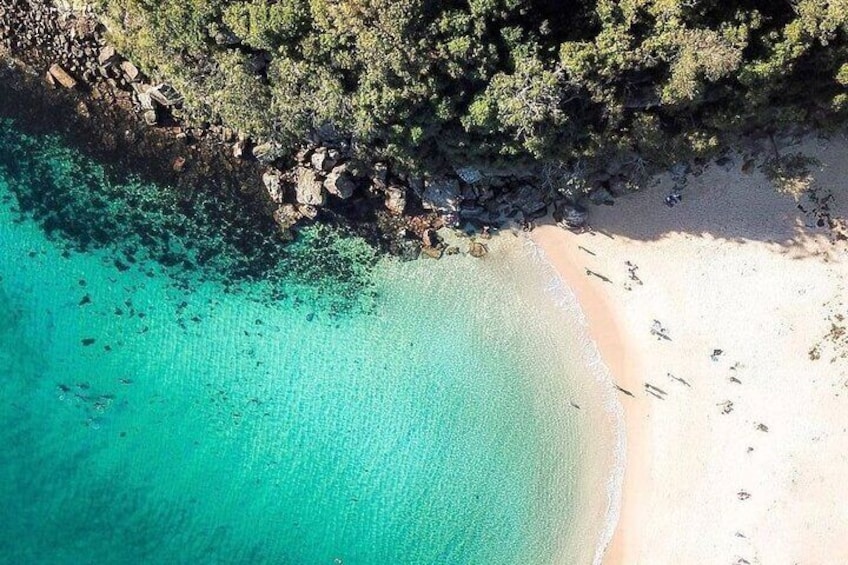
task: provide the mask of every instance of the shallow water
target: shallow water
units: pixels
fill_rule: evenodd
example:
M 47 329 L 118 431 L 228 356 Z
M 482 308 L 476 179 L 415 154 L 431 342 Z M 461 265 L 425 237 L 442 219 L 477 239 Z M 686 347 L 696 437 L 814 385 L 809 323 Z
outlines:
M 590 386 L 581 381 L 564 318 L 537 313 L 554 305 L 536 286 L 542 278 L 526 272 L 538 268 L 515 240 L 492 244 L 498 252 L 481 262 L 466 258 L 405 263 L 387 260 L 355 266 L 364 283 L 333 289 L 333 279 L 289 281 L 281 294 L 275 280 L 222 283 L 205 273 L 186 283 L 192 272 L 184 266 L 177 277 L 151 253 L 141 253 L 131 268 L 116 261 L 116 247 L 100 244 L 69 252 L 70 234 L 46 236 L 44 223 L 18 211 L 22 171 L 0 171 L 0 394 L 0 554 L 6 563 L 243 562 L 309 564 L 455 563 L 488 564 L 583 562 L 596 543 L 582 516 L 600 513 L 587 491 L 583 460 L 595 450 L 586 417 L 569 405 L 570 398 L 592 403 Z M 63 176 L 63 162 L 51 164 Z

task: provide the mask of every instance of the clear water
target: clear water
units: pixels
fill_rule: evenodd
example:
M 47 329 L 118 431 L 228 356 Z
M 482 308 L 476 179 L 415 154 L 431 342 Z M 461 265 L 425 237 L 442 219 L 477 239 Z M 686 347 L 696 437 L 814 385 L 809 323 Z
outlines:
M 343 240 L 335 246 L 350 246 L 358 284 L 349 286 L 306 269 L 309 280 L 289 280 L 284 293 L 274 292 L 278 281 L 241 281 L 236 292 L 208 276 L 166 267 L 142 251 L 131 268 L 116 260 L 117 246 L 89 244 L 84 251 L 68 251 L 69 236 L 49 236 L 44 221 L 19 212 L 22 183 L 47 181 L 7 166 L 0 179 L 0 563 L 236 563 L 351 564 L 440 563 L 497 564 L 581 562 L 595 543 L 577 518 L 589 498 L 583 494 L 580 458 L 587 452 L 587 424 L 567 402 L 581 395 L 561 323 L 534 313 L 547 305 L 524 271 L 535 267 L 514 242 L 484 261 L 461 258 L 404 264 L 387 260 L 371 265 L 358 243 Z M 102 185 L 79 186 L 67 151 L 36 154 L 51 171 L 51 185 L 30 190 L 65 190 L 56 201 Z M 56 148 L 56 140 L 27 139 L 30 153 L 40 144 Z M 19 141 L 14 130 L 6 130 L 5 144 Z M 577 545 L 562 541 L 580 535 Z

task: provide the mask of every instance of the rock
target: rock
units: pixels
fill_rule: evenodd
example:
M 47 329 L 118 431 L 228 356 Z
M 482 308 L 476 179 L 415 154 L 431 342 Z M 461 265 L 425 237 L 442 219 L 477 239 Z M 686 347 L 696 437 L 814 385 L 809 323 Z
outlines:
M 593 190 L 589 195 L 590 200 L 597 205 L 605 204 L 606 205 L 612 205 L 614 202 L 614 198 L 612 194 L 605 188 L 601 187 Z
M 150 110 L 154 110 L 153 100 L 148 93 L 137 93 L 136 97 L 141 108 L 145 111 Z
M 152 87 L 147 91 L 150 97 L 159 104 L 165 107 L 172 107 L 182 102 L 182 97 L 178 94 L 174 88 L 167 84 L 162 84 Z
M 234 33 L 228 29 L 220 29 L 214 34 L 213 39 L 216 44 L 226 46 L 234 46 L 239 44 L 240 40 L 238 36 Z
M 280 229 L 281 237 L 286 240 L 292 239 L 293 237 L 291 230 L 302 217 L 295 206 L 290 204 L 284 204 L 276 209 L 273 215 L 275 221 Z
M 318 208 L 312 205 L 302 204 L 297 206 L 297 210 L 303 217 L 313 221 L 317 217 L 319 212 Z
M 252 151 L 253 156 L 259 161 L 265 163 L 269 163 L 281 156 L 281 148 L 276 144 L 272 142 L 266 142 L 254 147 Z
M 440 245 L 441 241 L 435 229 L 430 228 L 430 229 L 425 230 L 422 237 L 422 241 L 425 247 L 437 247 Z
M 421 250 L 422 255 L 434 259 L 439 259 L 442 257 L 443 251 L 438 248 L 425 246 Z
M 554 219 L 558 226 L 568 229 L 584 227 L 588 219 L 588 213 L 586 209 L 581 206 L 568 204 L 563 206 L 555 212 Z
M 313 170 L 302 166 L 297 168 L 296 201 L 301 204 L 316 206 L 323 206 L 325 202 L 325 197 L 323 189 L 323 185 Z
M 396 185 L 390 185 L 386 190 L 385 205 L 387 209 L 391 214 L 399 216 L 403 214 L 406 206 L 406 192 L 404 188 Z
M 172 169 L 176 172 L 180 172 L 184 169 L 186 162 L 186 158 L 182 156 L 177 156 L 174 160 L 172 164 Z
M 245 157 L 246 149 L 246 140 L 240 139 L 233 144 L 232 149 L 233 156 L 238 159 L 241 159 Z
M 422 203 L 425 209 L 428 209 L 443 212 L 458 212 L 461 202 L 459 181 L 452 179 L 438 178 L 426 180 L 422 199 Z
M 262 176 L 262 182 L 268 194 L 272 201 L 278 204 L 283 204 L 284 200 L 284 188 L 280 171 L 273 169 L 269 169 L 264 172 Z
M 327 192 L 341 199 L 347 199 L 352 196 L 356 188 L 356 184 L 344 165 L 341 165 L 336 167 L 329 173 L 324 181 L 323 185 Z
M 80 101 L 76 106 L 76 111 L 78 115 L 87 119 L 91 117 L 91 114 L 88 105 L 84 101 Z
M 158 118 L 157 113 L 155 109 L 150 109 L 144 111 L 142 115 L 144 122 L 149 126 L 153 126 L 158 124 Z
M 125 77 L 131 82 L 135 81 L 140 77 L 140 72 L 138 68 L 131 62 L 127 60 L 121 61 L 120 67 L 123 72 Z
M 669 172 L 674 180 L 684 179 L 689 174 L 690 170 L 689 164 L 683 161 L 681 161 L 676 163 L 669 168 Z
M 52 64 L 48 71 L 49 75 L 58 83 L 64 87 L 70 89 L 77 87 L 77 81 L 62 67 L 58 64 Z
M 477 169 L 470 167 L 462 167 L 455 170 L 456 174 L 462 179 L 462 181 L 468 184 L 473 184 L 480 181 L 483 177 L 482 173 Z
M 728 156 L 724 156 L 715 160 L 715 164 L 726 171 L 731 171 L 734 167 L 734 162 L 732 158 Z
M 363 162 L 355 159 L 353 159 L 345 163 L 346 170 L 355 178 L 360 179 L 365 179 L 368 175 L 367 168 Z
M 410 175 L 407 180 L 408 186 L 419 199 L 423 198 L 424 188 L 424 180 L 420 177 L 416 175 Z
M 378 162 L 373 165 L 372 188 L 378 192 L 383 192 L 387 189 L 388 168 L 385 163 Z
M 311 156 L 310 161 L 312 167 L 318 171 L 325 172 L 329 172 L 337 165 L 337 161 L 331 157 L 328 150 L 322 147 L 316 150 Z
M 97 59 L 100 66 L 106 67 L 112 64 L 115 60 L 117 56 L 115 49 L 111 46 L 107 45 L 101 49 L 99 53 Z
M 488 248 L 484 244 L 477 241 L 472 241 L 470 244 L 468 253 L 473 257 L 478 258 L 482 258 L 488 254 Z

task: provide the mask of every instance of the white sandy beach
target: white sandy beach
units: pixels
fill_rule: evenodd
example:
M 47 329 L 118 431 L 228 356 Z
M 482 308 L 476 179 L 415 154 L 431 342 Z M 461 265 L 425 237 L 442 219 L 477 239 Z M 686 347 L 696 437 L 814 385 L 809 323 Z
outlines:
M 825 338 L 840 313 L 848 316 L 845 287 L 848 259 L 845 243 L 834 241 L 831 230 L 817 228 L 789 195 L 779 194 L 758 169 L 742 173 L 743 156 L 735 155 L 732 167 L 708 166 L 701 175 L 690 177 L 682 203 L 670 209 L 662 201 L 672 185 L 667 177 L 636 194 L 618 199 L 613 207 L 591 207 L 592 232 L 577 235 L 552 226 L 539 227 L 531 234 L 577 297 L 587 316 L 591 333 L 617 384 L 634 395 L 617 393 L 625 411 L 627 444 L 623 499 L 619 522 L 604 561 L 625 564 L 823 564 L 848 562 L 848 364 L 840 355 L 848 346 Z M 844 217 L 848 206 L 848 145 L 844 138 L 826 140 L 811 138 L 782 152 L 801 152 L 822 161 L 811 169 L 821 193 L 832 191 L 831 213 Z M 668 341 L 651 334 L 654 319 L 668 331 Z M 641 284 L 630 278 L 627 262 L 634 264 Z M 820 359 L 811 359 L 810 350 L 818 345 Z

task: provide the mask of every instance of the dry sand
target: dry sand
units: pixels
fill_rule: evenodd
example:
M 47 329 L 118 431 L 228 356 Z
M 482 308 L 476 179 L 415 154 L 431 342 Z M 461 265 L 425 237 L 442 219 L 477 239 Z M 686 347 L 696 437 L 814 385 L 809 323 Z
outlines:
M 662 202 L 672 183 L 663 176 L 642 192 L 618 199 L 613 207 L 592 207 L 590 219 L 593 231 L 577 235 L 549 225 L 537 228 L 531 235 L 578 299 L 589 321 L 589 329 L 617 384 L 634 395 L 617 394 L 625 412 L 627 445 L 622 507 L 619 522 L 604 562 L 614 564 L 815 564 L 848 563 L 848 362 L 839 355 L 848 348 L 845 338 L 826 338 L 839 314 L 848 315 L 848 256 L 844 242 L 834 240 L 832 230 L 817 228 L 792 197 L 778 192 L 758 169 L 742 173 L 744 158 L 736 154 L 730 167 L 711 165 L 687 182 L 683 202 L 670 209 Z M 811 169 L 821 195 L 831 190 L 833 216 L 848 216 L 848 142 L 841 137 L 828 140 L 808 138 L 783 153 L 799 151 L 822 161 Z M 654 319 L 667 329 L 669 340 L 651 334 Z M 642 285 L 631 279 L 626 261 L 634 264 Z M 609 279 L 609 283 L 586 272 L 586 268 Z M 821 358 L 810 359 L 815 347 Z

